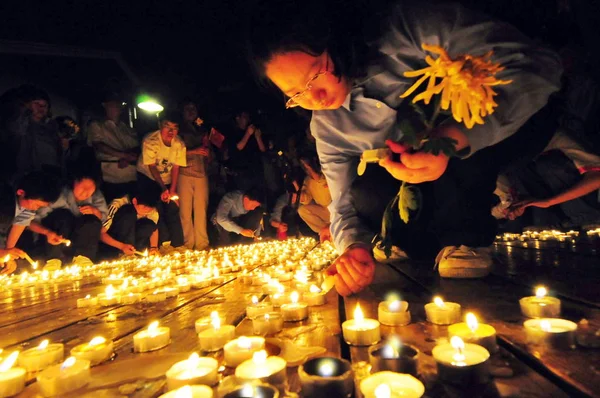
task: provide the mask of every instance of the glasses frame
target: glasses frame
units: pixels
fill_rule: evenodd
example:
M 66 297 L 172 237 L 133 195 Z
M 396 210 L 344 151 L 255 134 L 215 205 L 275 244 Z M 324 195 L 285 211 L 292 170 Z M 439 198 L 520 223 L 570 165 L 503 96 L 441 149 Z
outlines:
M 304 90 L 301 91 L 295 94 L 288 99 L 285 104 L 285 108 L 288 109 L 300 106 L 297 100 L 307 94 L 313 87 L 312 83 L 319 77 L 329 73 L 329 57 L 327 57 L 326 65 L 324 71 L 320 71 L 310 78 L 307 82 L 305 86 Z

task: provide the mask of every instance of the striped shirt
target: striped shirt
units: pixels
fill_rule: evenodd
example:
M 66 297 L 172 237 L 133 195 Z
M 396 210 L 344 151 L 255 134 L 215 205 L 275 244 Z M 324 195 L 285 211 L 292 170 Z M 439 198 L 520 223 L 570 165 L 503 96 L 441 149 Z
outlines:
M 29 226 L 35 217 L 37 211 L 27 209 L 20 206 L 17 199 L 16 201 L 15 210 L 15 215 L 12 224 L 22 226 Z
M 106 230 L 109 230 L 112 224 L 114 217 L 118 211 L 122 206 L 131 204 L 131 201 L 127 195 L 126 196 L 119 198 L 114 199 L 111 203 L 108 210 L 108 214 L 106 220 L 103 224 L 103 228 Z M 136 210 L 137 219 L 146 218 L 151 220 L 156 224 L 158 224 L 159 216 L 158 212 L 155 208 L 154 210 L 147 214 L 141 216 Z

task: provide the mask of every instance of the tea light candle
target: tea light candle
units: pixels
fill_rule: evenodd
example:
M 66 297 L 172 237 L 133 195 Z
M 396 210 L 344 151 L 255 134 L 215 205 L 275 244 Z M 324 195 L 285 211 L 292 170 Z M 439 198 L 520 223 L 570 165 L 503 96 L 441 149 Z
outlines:
M 27 372 L 36 372 L 44 369 L 51 365 L 62 362 L 64 359 L 64 345 L 59 343 L 49 344 L 49 340 L 44 340 L 37 347 L 23 351 L 18 358 L 19 365 L 27 370 Z
M 90 362 L 86 360 L 70 357 L 61 364 L 54 365 L 41 372 L 37 377 L 37 381 L 39 386 L 40 391 L 44 397 L 60 396 L 83 387 L 89 383 L 91 379 L 90 368 Z
M 87 295 L 83 298 L 77 299 L 77 308 L 81 308 L 92 307 L 98 305 L 98 298 L 96 297 L 91 297 L 91 295 Z
M 280 313 L 273 312 L 265 314 L 261 317 L 254 318 L 252 321 L 253 329 L 254 334 L 259 335 L 273 335 L 280 332 L 283 328 L 283 319 Z
M 252 359 L 245 361 L 238 366 L 235 371 L 235 376 L 242 380 L 248 381 L 257 380 L 271 384 L 278 387 L 287 383 L 287 374 L 286 369 L 287 365 L 286 361 L 282 358 L 275 356 L 268 357 L 265 349 L 254 353 Z
M 326 304 L 326 292 L 323 292 L 320 288 L 315 285 L 311 285 L 308 292 L 304 293 L 303 299 L 307 304 L 309 306 L 318 306 Z
M 575 348 L 575 333 L 577 329 L 577 324 L 568 320 L 553 318 L 544 318 L 542 319 L 531 319 L 524 322 L 527 340 L 528 344 L 543 345 L 561 349 Z
M 146 296 L 146 299 L 148 303 L 157 303 L 165 301 L 167 298 L 167 293 L 163 291 L 159 291 L 157 290 Z
M 19 394 L 24 389 L 26 378 L 26 369 L 22 367 L 13 367 L 19 356 L 19 352 L 15 351 L 0 363 L 0 397 L 10 397 Z
M 191 287 L 191 286 L 188 279 L 184 277 L 179 277 L 177 280 L 177 285 L 179 289 L 180 293 L 182 293 L 190 291 Z
M 160 290 L 166 294 L 166 298 L 172 298 L 178 296 L 180 292 L 179 288 L 175 287 L 164 287 L 164 288 Z
M 451 302 L 445 302 L 439 297 L 435 297 L 433 302 L 425 305 L 426 316 L 428 321 L 437 325 L 448 325 L 459 322 L 461 314 L 461 308 L 460 304 Z
M 108 341 L 103 337 L 98 336 L 93 338 L 89 343 L 86 343 L 75 346 L 70 352 L 71 356 L 80 359 L 86 360 L 90 362 L 90 366 L 94 366 L 108 360 L 112 356 L 113 350 L 113 341 Z
M 547 289 L 544 287 L 537 287 L 535 296 L 525 297 L 519 300 L 521 311 L 524 316 L 531 318 L 555 318 L 559 316 L 561 311 L 561 301 L 557 298 L 547 296 Z
M 256 296 L 252 296 L 251 303 L 247 306 L 246 310 L 246 314 L 248 318 L 252 319 L 273 311 L 273 304 L 266 302 L 259 302 L 258 297 Z
M 193 384 L 216 385 L 218 381 L 218 369 L 219 365 L 217 359 L 206 357 L 201 357 L 196 353 L 192 353 L 188 359 L 176 363 L 166 372 L 167 386 L 167 390 L 174 390 L 187 385 Z
M 433 348 L 432 354 L 437 363 L 438 375 L 440 379 L 449 383 L 462 385 L 473 384 L 483 384 L 487 382 L 489 378 L 489 360 L 490 354 L 485 348 L 474 344 L 465 344 L 460 337 L 454 336 L 451 339 L 449 344 L 442 344 Z
M 141 294 L 139 293 L 129 293 L 129 294 L 121 296 L 121 303 L 126 305 L 130 305 L 138 303 L 141 299 Z
M 288 322 L 292 322 L 301 321 L 308 317 L 308 307 L 306 303 L 298 303 L 299 295 L 297 292 L 293 292 L 290 296 L 291 302 L 288 304 L 283 304 L 281 307 L 281 311 L 284 321 Z
M 235 337 L 235 327 L 231 325 L 225 325 L 221 326 L 221 319 L 217 317 L 212 319 L 212 328 L 207 329 L 198 334 L 200 350 L 210 352 L 217 351 L 223 348 L 224 345 Z
M 221 324 L 225 323 L 225 318 L 221 317 L 218 313 L 217 311 L 212 311 L 210 315 L 211 316 L 199 318 L 195 322 L 195 329 L 197 334 L 198 334 L 207 329 L 212 328 L 212 323 L 214 318 L 219 318 Z
M 392 300 L 390 301 L 384 301 L 379 304 L 378 309 L 378 319 L 381 324 L 391 326 L 403 326 L 409 324 L 411 320 L 411 315 L 408 309 L 408 301 Z
M 170 342 L 170 327 L 160 327 L 158 321 L 154 321 L 145 329 L 137 333 L 133 337 L 134 347 L 134 351 L 139 353 L 157 350 L 167 346 Z
M 396 373 L 388 371 L 384 371 L 375 373 L 367 377 L 360 382 L 360 390 L 365 398 L 395 398 L 397 397 L 418 398 L 423 396 L 425 392 L 425 387 L 420 381 L 411 375 Z
M 186 385 L 182 387 L 159 396 L 159 398 L 213 398 L 213 389 L 205 385 Z
M 220 276 L 219 270 L 216 267 L 213 272 L 213 277 L 211 283 L 214 285 L 218 285 L 223 284 L 225 280 L 224 276 Z
M 102 306 L 110 306 L 115 305 L 119 303 L 120 295 L 117 294 L 116 291 L 112 285 L 108 285 L 105 290 L 105 293 L 101 293 L 97 295 L 98 303 Z
M 417 348 L 406 344 L 402 344 L 398 338 L 390 338 L 387 342 L 373 346 L 369 348 L 369 359 L 373 372 L 387 371 L 410 374 L 416 377 L 417 373 L 419 352 Z
M 380 324 L 377 320 L 365 318 L 359 304 L 357 304 L 354 314 L 354 319 L 345 321 L 342 325 L 343 337 L 348 344 L 358 346 L 366 346 L 374 344 L 380 341 L 381 338 L 380 333 Z
M 230 388 L 226 389 L 226 393 L 224 392 L 223 398 L 248 398 L 252 397 L 269 398 L 279 398 L 280 396 L 279 391 L 273 386 L 266 384 L 261 384 L 257 382 L 252 383 L 247 383 L 243 385 Z M 235 376 L 230 376 L 231 378 L 235 379 Z M 221 393 L 221 389 L 219 389 L 219 393 Z
M 270 298 L 271 303 L 273 306 L 278 308 L 285 304 L 287 304 L 291 302 L 290 295 L 283 294 L 285 293 L 283 292 L 278 292 L 278 293 L 271 295 Z
M 251 359 L 254 353 L 264 349 L 265 343 L 265 339 L 262 337 L 248 337 L 242 336 L 238 338 L 230 341 L 224 345 L 224 361 L 226 366 L 234 368 L 243 362 Z
M 448 333 L 449 337 L 458 336 L 465 342 L 480 345 L 487 349 L 490 353 L 494 353 L 498 351 L 496 336 L 496 331 L 492 326 L 485 324 L 480 324 L 473 313 L 468 313 L 466 316 L 466 322 L 454 324 L 448 327 Z
M 350 397 L 354 391 L 354 379 L 351 363 L 342 359 L 331 357 L 322 357 L 309 360 L 298 368 L 298 373 L 302 389 L 302 395 L 306 397 L 313 397 L 317 398 L 324 397 Z

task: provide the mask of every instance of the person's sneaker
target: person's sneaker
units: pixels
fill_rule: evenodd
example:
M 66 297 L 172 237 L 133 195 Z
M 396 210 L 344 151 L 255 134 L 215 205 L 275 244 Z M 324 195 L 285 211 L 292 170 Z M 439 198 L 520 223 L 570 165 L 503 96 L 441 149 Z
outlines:
M 54 258 L 52 259 L 47 260 L 43 268 L 44 271 L 53 271 L 60 270 L 62 265 L 62 261 L 58 258 Z
M 378 243 L 373 246 L 373 252 L 374 258 L 377 262 L 384 263 L 389 263 L 397 261 L 403 261 L 409 259 L 408 255 L 402 250 L 396 246 L 392 246 L 391 254 L 389 258 L 387 258 L 384 251 Z
M 485 247 L 473 248 L 462 245 L 460 246 L 448 246 L 442 249 L 436 258 L 436 265 L 439 270 L 440 276 L 444 278 L 481 278 L 487 276 L 490 272 L 492 263 L 490 253 L 490 248 Z
M 73 256 L 72 264 L 75 265 L 82 267 L 86 267 L 91 266 L 94 264 L 92 260 L 86 256 L 78 255 L 74 257 Z

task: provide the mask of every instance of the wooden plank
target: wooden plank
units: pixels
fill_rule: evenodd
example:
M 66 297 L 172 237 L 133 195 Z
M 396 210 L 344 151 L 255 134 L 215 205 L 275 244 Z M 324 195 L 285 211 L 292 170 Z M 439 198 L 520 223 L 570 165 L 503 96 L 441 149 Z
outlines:
M 460 303 L 463 307 L 463 313 L 473 311 L 481 315 L 484 320 L 496 328 L 500 341 L 504 347 L 538 371 L 549 377 L 556 383 L 571 393 L 593 396 L 600 390 L 600 379 L 597 372 L 597 365 L 600 361 L 600 351 L 580 348 L 568 352 L 552 349 L 540 350 L 539 347 L 528 346 L 522 325 L 525 318 L 521 316 L 518 301 L 522 297 L 531 295 L 531 289 L 508 283 L 504 279 L 492 276 L 479 280 L 470 280 L 442 279 L 427 265 L 410 262 L 404 262 L 393 266 L 415 281 L 432 295 L 442 295 L 446 300 Z M 566 300 L 563 300 L 563 318 L 578 322 L 583 318 L 587 319 L 593 328 L 600 328 L 600 310 Z

